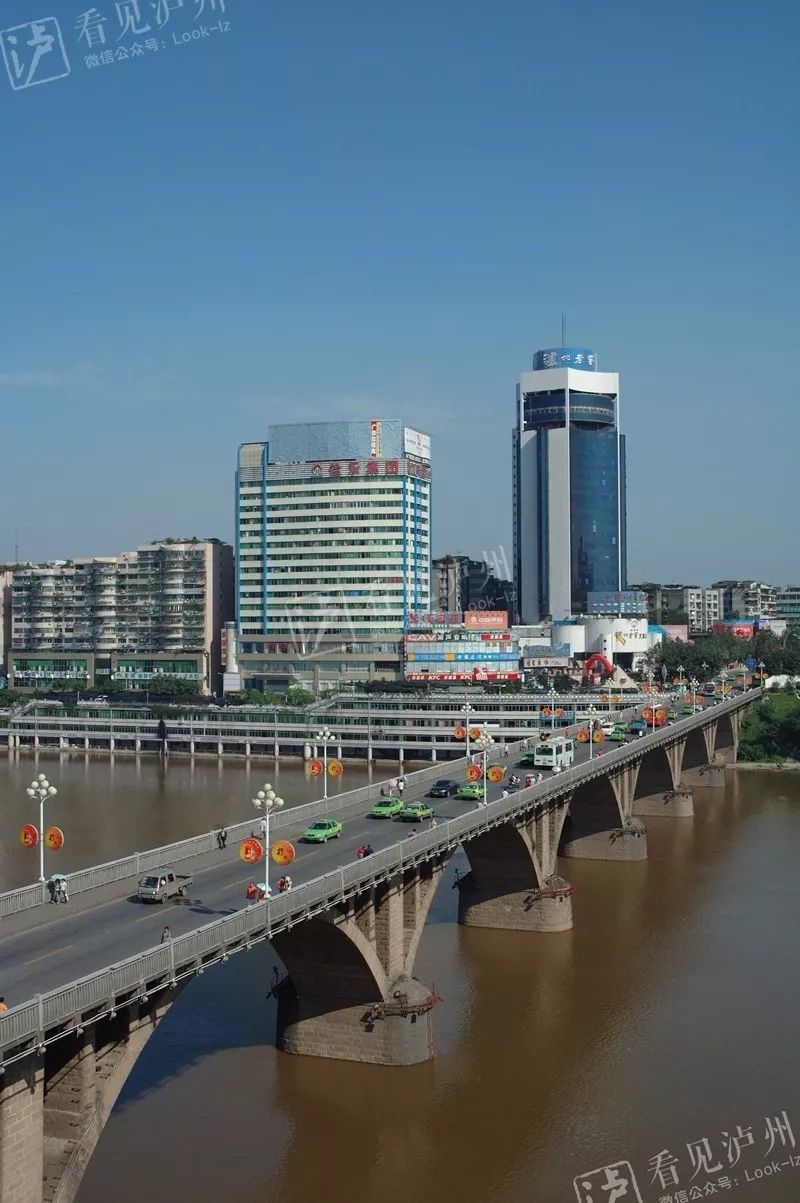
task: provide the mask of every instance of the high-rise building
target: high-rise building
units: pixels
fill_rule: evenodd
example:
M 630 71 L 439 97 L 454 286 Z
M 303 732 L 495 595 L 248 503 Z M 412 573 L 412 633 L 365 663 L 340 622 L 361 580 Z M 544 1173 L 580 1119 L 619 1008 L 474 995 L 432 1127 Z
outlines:
M 431 454 L 429 437 L 395 418 L 366 421 L 271 425 L 266 442 L 244 444 L 239 451 L 237 478 L 237 620 L 239 636 L 239 665 L 245 684 L 260 686 L 295 679 L 315 686 L 377 676 L 401 676 L 403 632 L 409 612 L 430 609 L 431 575 L 430 517 Z
M 763 617 L 768 618 L 777 617 L 778 601 L 778 590 L 775 585 L 755 580 L 723 580 L 715 582 L 713 587 L 719 590 L 723 601 L 723 608 L 721 617 L 725 619 L 736 618 Z
M 786 622 L 788 630 L 793 634 L 800 634 L 800 586 L 786 586 L 779 590 L 777 597 L 777 618 Z
M 112 557 L 83 558 L 15 569 L 12 575 L 12 644 L 8 661 L 12 685 L 48 685 L 55 681 L 69 681 L 81 688 L 111 679 L 131 688 L 144 687 L 156 676 L 173 676 L 196 685 L 199 693 L 219 688 L 221 629 L 233 611 L 233 548 L 217 540 L 164 540 Z
M 517 420 L 513 442 L 514 556 L 516 596 L 522 622 L 535 622 L 547 616 L 557 619 L 586 613 L 588 592 L 625 590 L 626 580 L 626 501 L 625 440 L 619 429 L 619 374 L 598 371 L 596 353 L 585 348 L 563 347 L 535 353 L 532 371 L 522 373 L 517 392 Z
M 497 577 L 486 560 L 478 561 L 462 555 L 446 555 L 433 560 L 432 567 L 432 608 L 450 612 L 465 612 L 469 610 L 506 610 L 512 623 L 516 613 L 512 581 Z

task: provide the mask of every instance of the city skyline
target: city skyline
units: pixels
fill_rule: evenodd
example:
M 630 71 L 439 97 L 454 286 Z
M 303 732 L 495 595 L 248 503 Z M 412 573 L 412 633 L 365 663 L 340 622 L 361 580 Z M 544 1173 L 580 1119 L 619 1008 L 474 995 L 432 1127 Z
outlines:
M 703 578 L 712 545 L 715 576 L 795 577 L 783 556 L 794 531 L 783 482 L 793 478 L 796 417 L 791 401 L 797 248 L 791 202 L 797 181 L 789 98 L 799 11 L 780 4 L 782 38 L 746 20 L 738 3 L 712 39 L 692 5 L 646 14 L 626 1 L 597 17 L 586 8 L 537 12 L 511 0 L 507 21 L 490 22 L 474 3 L 463 5 L 458 24 L 416 2 L 391 15 L 344 4 L 335 14 L 316 3 L 301 14 L 230 0 L 231 32 L 222 38 L 22 91 L 6 90 L 8 154 L 20 188 L 36 202 L 17 208 L 5 260 L 9 294 L 0 369 L 0 396 L 6 415 L 4 476 L 8 495 L 21 499 L 0 529 L 1 558 L 41 559 L 105 553 L 177 530 L 234 537 L 227 455 L 280 420 L 361 419 L 395 411 L 430 432 L 439 449 L 433 552 L 480 553 L 512 546 L 509 435 L 512 381 L 537 347 L 558 344 L 565 310 L 568 341 L 595 347 L 622 374 L 629 457 L 629 576 Z M 8 0 L 7 24 L 30 17 L 22 0 Z M 572 83 L 563 91 L 563 50 L 569 47 Z

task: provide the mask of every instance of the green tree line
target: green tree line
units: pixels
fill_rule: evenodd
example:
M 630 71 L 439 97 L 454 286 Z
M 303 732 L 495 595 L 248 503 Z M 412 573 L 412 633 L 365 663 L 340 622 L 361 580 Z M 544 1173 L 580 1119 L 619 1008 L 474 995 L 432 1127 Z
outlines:
M 689 676 L 704 679 L 717 673 L 728 664 L 753 659 L 757 662 L 763 661 L 767 675 L 785 674 L 800 675 L 800 638 L 792 634 L 780 639 L 770 632 L 758 632 L 752 640 L 743 640 L 731 634 L 715 634 L 687 643 L 679 640 L 665 639 L 653 649 L 651 660 L 657 670 L 663 663 L 671 677 L 681 665 Z
M 769 694 L 750 709 L 742 727 L 739 748 L 739 759 L 748 762 L 768 762 L 779 763 L 786 759 L 800 760 L 800 702 L 794 690 L 786 690 Z

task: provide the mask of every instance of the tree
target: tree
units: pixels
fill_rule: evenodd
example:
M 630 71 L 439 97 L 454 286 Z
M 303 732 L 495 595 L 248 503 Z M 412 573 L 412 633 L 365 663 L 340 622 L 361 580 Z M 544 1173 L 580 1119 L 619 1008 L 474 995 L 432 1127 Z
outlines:
M 197 694 L 197 686 L 190 682 L 166 675 L 156 675 L 151 680 L 148 687 L 150 692 L 167 696 L 188 696 Z

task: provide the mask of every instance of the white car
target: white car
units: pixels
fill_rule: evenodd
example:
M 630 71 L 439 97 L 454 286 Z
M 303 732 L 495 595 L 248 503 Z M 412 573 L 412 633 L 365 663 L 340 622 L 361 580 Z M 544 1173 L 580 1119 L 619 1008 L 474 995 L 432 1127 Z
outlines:
M 600 725 L 600 729 L 605 736 L 610 736 L 614 732 L 615 728 L 615 723 L 610 721 L 603 721 Z

